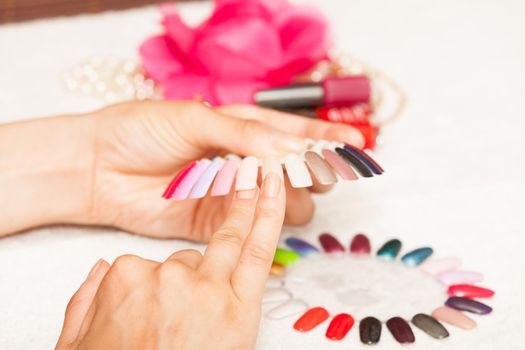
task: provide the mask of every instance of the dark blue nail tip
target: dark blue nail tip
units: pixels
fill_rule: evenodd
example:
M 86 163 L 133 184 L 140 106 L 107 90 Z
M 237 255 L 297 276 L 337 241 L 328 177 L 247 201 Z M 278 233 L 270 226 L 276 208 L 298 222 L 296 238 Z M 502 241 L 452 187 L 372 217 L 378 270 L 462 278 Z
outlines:
M 424 248 L 419 248 L 412 251 L 404 255 L 401 259 L 402 261 L 406 266 L 413 267 L 420 265 L 420 264 L 433 254 L 433 249 L 429 247 L 422 247 Z
M 373 177 L 373 174 L 369 168 L 358 158 L 354 155 L 343 148 L 339 147 L 335 148 L 336 153 L 351 165 L 362 177 Z
M 344 149 L 348 152 L 352 154 L 368 167 L 373 173 L 377 175 L 381 175 L 383 173 L 383 169 L 369 156 L 365 153 L 357 148 L 347 144 L 345 144 Z
M 319 253 L 319 249 L 307 242 L 301 239 L 293 237 L 290 237 L 285 240 L 286 245 L 297 253 L 302 256 L 306 256 L 315 253 Z
M 493 309 L 489 306 L 478 301 L 462 297 L 449 297 L 445 303 L 446 306 L 453 308 L 457 310 L 469 312 L 481 315 L 491 313 Z

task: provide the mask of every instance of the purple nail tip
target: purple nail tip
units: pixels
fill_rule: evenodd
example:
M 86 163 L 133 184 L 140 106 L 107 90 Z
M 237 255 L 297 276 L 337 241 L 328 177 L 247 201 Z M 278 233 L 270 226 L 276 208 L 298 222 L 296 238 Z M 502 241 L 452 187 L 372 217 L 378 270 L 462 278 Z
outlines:
M 487 314 L 492 312 L 492 308 L 487 305 L 472 299 L 461 297 L 449 297 L 445 303 L 446 306 L 453 308 L 457 310 L 469 312 L 482 315 Z
M 415 337 L 409 324 L 405 320 L 400 317 L 393 317 L 386 322 L 387 327 L 398 342 L 402 344 L 407 343 L 415 343 Z

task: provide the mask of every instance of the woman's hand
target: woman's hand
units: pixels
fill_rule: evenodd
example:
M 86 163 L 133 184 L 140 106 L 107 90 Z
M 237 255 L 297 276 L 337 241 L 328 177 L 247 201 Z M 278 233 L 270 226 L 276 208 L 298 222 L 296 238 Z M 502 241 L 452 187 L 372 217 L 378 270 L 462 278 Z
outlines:
M 358 131 L 348 126 L 300 117 L 250 106 L 230 106 L 213 109 L 196 102 L 143 102 L 122 104 L 109 107 L 93 114 L 96 121 L 95 138 L 95 159 L 91 206 L 93 220 L 100 224 L 109 225 L 140 234 L 158 237 L 174 237 L 205 242 L 224 220 L 232 197 L 206 197 L 200 200 L 187 200 L 179 202 L 167 201 L 160 198 L 165 188 L 179 169 L 190 161 L 223 153 L 231 152 L 241 155 L 252 155 L 263 157 L 272 154 L 282 154 L 301 151 L 304 146 L 304 138 L 339 140 L 356 145 L 362 145 L 363 139 Z M 289 224 L 303 224 L 309 221 L 313 214 L 313 203 L 308 189 L 295 189 L 287 186 L 287 206 L 285 222 Z M 318 193 L 329 189 L 316 184 L 311 190 Z
M 263 291 L 283 222 L 285 207 L 285 191 L 280 167 L 267 175 L 260 190 L 237 191 L 224 223 L 213 235 L 204 255 L 194 250 L 183 250 L 171 255 L 163 264 L 129 255 L 117 258 L 112 266 L 102 260 L 96 264 L 83 284 L 68 304 L 63 329 L 57 345 L 58 350 L 69 349 L 247 349 L 254 348 L 257 337 Z

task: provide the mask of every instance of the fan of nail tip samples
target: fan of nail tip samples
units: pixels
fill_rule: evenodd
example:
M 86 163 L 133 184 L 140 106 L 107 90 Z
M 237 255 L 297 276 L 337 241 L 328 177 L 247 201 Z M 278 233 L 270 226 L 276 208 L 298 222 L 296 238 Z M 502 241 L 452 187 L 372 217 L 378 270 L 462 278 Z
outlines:
M 230 155 L 224 158 L 218 157 L 190 162 L 178 172 L 166 189 L 163 195 L 165 199 L 183 200 L 187 198 L 203 198 L 209 191 L 211 196 L 220 196 L 227 195 L 233 186 L 238 190 L 248 190 L 257 187 L 258 168 L 261 164 L 263 175 L 266 168 L 270 168 L 270 163 L 279 162 L 283 164 L 292 187 L 297 188 L 313 187 L 312 175 L 320 185 L 330 185 L 337 182 L 337 175 L 344 180 L 358 180 L 358 174 L 362 177 L 372 177 L 376 175 L 381 175 L 384 171 L 372 157 L 363 151 L 353 146 L 320 140 L 309 142 L 308 149 L 304 154 L 287 154 L 281 159 L 270 157 L 260 160 L 252 156 L 248 156 L 243 159 L 235 155 Z
M 447 289 L 443 294 L 448 297 L 442 305 L 435 308 L 431 314 L 417 313 L 408 321 L 398 315 L 382 320 L 371 315 L 357 320 L 349 313 L 332 310 L 332 314 L 322 306 L 310 307 L 304 300 L 294 297 L 286 285 L 286 271 L 293 268 L 294 263 L 302 259 L 316 259 L 325 254 L 335 258 L 346 255 L 353 259 L 372 258 L 371 245 L 368 237 L 360 233 L 354 236 L 349 247 L 349 254 L 341 243 L 333 236 L 325 232 L 318 237 L 321 249 L 299 238 L 291 237 L 285 240 L 289 249 L 278 248 L 275 255 L 270 277 L 264 301 L 280 303 L 265 313 L 265 317 L 272 319 L 290 318 L 301 314 L 292 327 L 298 332 L 308 332 L 325 324 L 326 328 L 325 334 L 328 339 L 335 341 L 342 340 L 359 320 L 359 336 L 362 343 L 370 345 L 380 343 L 383 323 L 398 343 L 415 343 L 415 338 L 410 323 L 431 337 L 437 339 L 449 338 L 449 333 L 444 323 L 466 330 L 474 329 L 476 322 L 464 313 L 483 315 L 491 313 L 493 308 L 475 299 L 491 298 L 495 293 L 491 290 L 474 284 L 483 280 L 483 276 L 480 272 L 460 270 L 461 260 L 455 257 L 439 258 L 430 258 L 434 250 L 429 247 L 424 247 L 408 252 L 401 257 L 401 264 L 407 268 L 418 269 L 436 280 Z M 376 254 L 376 258 L 394 264 L 403 244 L 397 239 L 392 239 L 382 245 Z

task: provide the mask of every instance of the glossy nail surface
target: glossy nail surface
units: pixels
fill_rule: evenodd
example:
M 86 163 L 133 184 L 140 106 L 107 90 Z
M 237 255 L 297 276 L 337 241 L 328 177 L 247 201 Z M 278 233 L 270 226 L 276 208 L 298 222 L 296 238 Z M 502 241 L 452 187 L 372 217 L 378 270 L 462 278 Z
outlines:
M 270 310 L 265 314 L 267 318 L 274 319 L 282 319 L 290 317 L 304 312 L 308 307 L 304 301 L 296 299 L 293 299 L 281 304 Z
M 211 164 L 207 167 L 205 171 L 194 186 L 190 194 L 189 198 L 201 198 L 205 196 L 209 189 L 214 179 L 221 168 L 225 162 L 221 157 L 217 157 L 212 160 Z
M 294 262 L 301 256 L 295 252 L 291 250 L 281 248 L 277 248 L 275 254 L 273 262 L 281 265 L 285 266 Z
M 402 261 L 406 266 L 413 267 L 420 265 L 420 264 L 432 255 L 433 251 L 433 249 L 429 247 L 422 247 L 424 248 L 419 248 L 412 251 L 404 255 L 401 259 Z
M 328 149 L 323 149 L 322 153 L 325 159 L 332 167 L 341 178 L 345 180 L 357 180 L 358 176 L 357 175 L 350 165 L 333 151 Z
M 311 171 L 314 175 L 318 182 L 322 185 L 329 185 L 333 184 L 337 182 L 337 178 L 331 166 L 317 153 L 312 151 L 305 152 L 305 159 L 307 164 Z
M 236 183 L 235 187 L 236 191 L 245 190 L 249 190 L 253 189 L 257 186 L 258 166 L 257 159 L 252 156 L 248 156 L 242 160 L 237 174 Z
M 339 314 L 333 318 L 328 327 L 326 333 L 326 338 L 333 340 L 339 340 L 343 339 L 350 330 L 354 324 L 354 320 L 352 316 L 348 314 L 343 313 Z
M 270 198 L 274 198 L 278 196 L 281 189 L 281 185 L 283 180 L 281 178 L 278 174 L 274 172 L 270 172 L 264 177 L 262 187 L 262 195 L 265 197 Z
M 426 260 L 418 267 L 423 271 L 429 274 L 434 275 L 453 270 L 455 270 L 461 267 L 461 259 L 454 257 L 448 257 L 444 258 L 437 258 L 439 259 L 431 258 Z
M 469 298 L 489 298 L 494 295 L 494 291 L 489 289 L 473 285 L 467 284 L 457 284 L 449 286 L 447 291 L 450 296 L 453 296 Z
M 372 166 L 376 168 L 380 173 L 384 173 L 384 169 L 368 154 L 363 150 L 361 150 L 353 145 L 345 144 L 345 149 L 353 149 L 359 152 L 363 158 L 366 158 L 371 165 Z
M 162 197 L 166 199 L 169 199 L 173 197 L 173 194 L 175 190 L 179 185 L 182 180 L 188 173 L 196 164 L 198 162 L 194 161 L 193 161 L 189 163 L 178 172 L 168 186 L 165 191 Z
M 449 307 L 444 306 L 436 309 L 432 312 L 432 316 L 438 320 L 466 330 L 472 329 L 476 327 L 476 322 L 467 316 L 460 312 L 456 310 Z
M 442 339 L 448 337 L 449 333 L 445 327 L 438 321 L 434 317 L 424 314 L 419 313 L 412 318 L 411 322 L 417 327 L 432 337 L 438 339 Z
M 468 298 L 458 297 L 449 297 L 445 303 L 445 305 L 452 308 L 457 310 L 469 312 L 482 315 L 487 314 L 492 312 L 492 308 L 489 306 L 477 301 Z
M 382 327 L 381 322 L 377 318 L 373 317 L 367 317 L 362 319 L 359 326 L 359 333 L 361 342 L 368 345 L 377 344 L 380 340 Z
M 191 190 L 195 184 L 201 176 L 205 171 L 211 162 L 209 159 L 204 159 L 197 162 L 194 167 L 191 168 L 188 172 L 181 180 L 174 192 L 173 197 L 176 200 L 182 200 L 187 198 Z
M 265 158 L 264 158 L 261 171 L 262 171 L 262 178 L 264 179 L 267 175 L 269 173 L 276 173 L 280 178 L 282 180 L 284 179 L 282 166 L 279 160 L 276 156 L 269 156 Z
M 310 174 L 306 165 L 302 159 L 296 154 L 289 154 L 285 156 L 284 164 L 292 187 L 297 188 L 303 188 L 312 186 L 312 180 Z
M 307 332 L 311 330 L 316 327 L 323 322 L 328 319 L 329 315 L 328 311 L 321 307 L 314 307 L 305 312 L 293 325 L 294 329 L 295 329 L 301 332 Z
M 396 239 L 393 239 L 388 241 L 377 251 L 377 256 L 383 259 L 390 260 L 394 260 L 397 256 L 401 248 L 402 244 L 400 240 Z
M 479 282 L 483 280 L 483 274 L 473 271 L 456 270 L 458 271 L 450 271 L 441 273 L 437 275 L 438 280 L 442 283 L 446 285 L 461 284 L 470 284 Z
M 374 175 L 373 174 L 369 168 L 360 160 L 351 153 L 340 147 L 336 147 L 335 149 L 336 153 L 349 163 L 362 177 L 371 177 Z
M 328 233 L 322 233 L 319 237 L 319 241 L 325 252 L 330 253 L 341 253 L 345 251 L 344 248 L 340 242 L 335 237 Z
M 362 234 L 358 234 L 353 237 L 353 238 L 350 245 L 350 249 L 351 253 L 356 254 L 369 254 L 371 250 L 370 242 L 366 235 Z
M 394 317 L 389 319 L 386 323 L 387 327 L 391 333 L 398 342 L 403 344 L 406 343 L 411 343 L 415 342 L 415 337 L 409 324 L 403 319 L 399 317 Z
M 364 152 L 363 152 L 355 147 L 349 145 L 345 145 L 344 148 L 345 150 L 353 155 L 368 167 L 373 173 L 377 175 L 381 175 L 383 171 L 380 167 L 378 167 L 376 162 L 369 159 L 371 159 L 367 154 L 365 157 Z
M 302 256 L 307 256 L 311 254 L 315 254 L 320 252 L 319 251 L 316 247 L 301 239 L 293 237 L 290 237 L 285 240 L 286 245 L 291 249 L 297 253 Z
M 230 191 L 232 187 L 240 162 L 238 159 L 228 159 L 219 171 L 217 175 L 213 184 L 211 192 L 211 196 L 222 196 L 227 195 Z
M 275 276 L 280 277 L 285 275 L 286 270 L 285 266 L 276 263 L 272 263 L 271 269 L 270 270 L 270 274 L 273 276 Z

